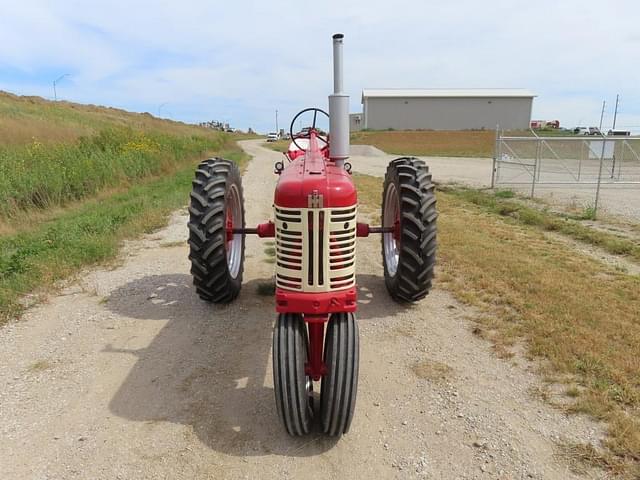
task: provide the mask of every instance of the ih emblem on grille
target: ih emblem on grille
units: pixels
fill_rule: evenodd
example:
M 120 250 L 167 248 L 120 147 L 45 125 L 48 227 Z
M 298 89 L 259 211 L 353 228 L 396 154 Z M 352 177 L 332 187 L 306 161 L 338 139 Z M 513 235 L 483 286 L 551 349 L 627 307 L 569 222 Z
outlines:
M 308 208 L 323 208 L 323 195 L 319 194 L 317 190 L 314 190 L 312 194 L 308 195 Z

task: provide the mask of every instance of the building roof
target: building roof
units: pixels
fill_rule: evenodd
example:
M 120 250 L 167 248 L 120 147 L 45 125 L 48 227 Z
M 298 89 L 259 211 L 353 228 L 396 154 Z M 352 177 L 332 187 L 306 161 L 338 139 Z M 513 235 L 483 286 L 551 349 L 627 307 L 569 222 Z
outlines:
M 362 94 L 362 98 L 392 98 L 399 97 L 410 98 L 433 97 L 447 98 L 456 97 L 478 98 L 479 97 L 508 97 L 531 98 L 536 96 L 534 93 L 527 89 L 499 88 L 452 89 L 437 88 L 429 89 L 414 89 L 391 88 L 387 89 L 363 89 Z

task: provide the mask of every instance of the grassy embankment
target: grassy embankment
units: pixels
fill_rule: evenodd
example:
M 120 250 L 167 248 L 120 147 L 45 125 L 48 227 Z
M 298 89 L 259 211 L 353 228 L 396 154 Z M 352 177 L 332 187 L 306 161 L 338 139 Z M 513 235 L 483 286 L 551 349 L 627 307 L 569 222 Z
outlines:
M 220 154 L 239 162 L 247 160 L 234 141 L 236 137 L 174 122 L 162 121 L 143 114 L 132 114 L 118 110 L 17 97 L 0 94 L 0 115 L 3 135 L 0 150 L 0 323 L 19 315 L 23 308 L 20 298 L 27 293 L 39 291 L 86 266 L 114 257 L 122 240 L 163 226 L 169 212 L 187 203 L 194 166 L 205 155 Z
M 199 135 L 207 131 L 199 127 L 169 120 L 156 118 L 147 113 L 134 113 L 115 108 L 79 104 L 63 101 L 53 102 L 37 97 L 18 96 L 0 91 L 0 145 L 5 146 L 30 144 L 34 139 L 44 144 L 70 143 L 82 136 L 92 136 L 107 128 L 124 127 L 139 131 L 186 135 L 190 134 Z
M 460 301 L 478 308 L 480 314 L 475 332 L 493 341 L 498 353 L 509 356 L 510 346 L 523 342 L 530 357 L 543 361 L 539 364 L 550 388 L 542 393 L 560 389 L 561 397 L 549 395 L 548 400 L 569 412 L 582 412 L 604 421 L 608 426 L 608 435 L 604 450 L 585 444 L 565 445 L 564 451 L 575 457 L 633 478 L 640 473 L 640 339 L 640 278 L 622 273 L 589 257 L 577 253 L 565 244 L 548 238 L 544 231 L 551 230 L 600 245 L 608 250 L 628 254 L 637 261 L 638 250 L 613 235 L 582 230 L 578 223 L 549 212 L 532 211 L 509 200 L 496 198 L 492 194 L 451 189 L 438 192 L 439 224 L 438 285 L 451 291 Z M 355 175 L 363 204 L 380 208 L 382 179 L 363 175 Z

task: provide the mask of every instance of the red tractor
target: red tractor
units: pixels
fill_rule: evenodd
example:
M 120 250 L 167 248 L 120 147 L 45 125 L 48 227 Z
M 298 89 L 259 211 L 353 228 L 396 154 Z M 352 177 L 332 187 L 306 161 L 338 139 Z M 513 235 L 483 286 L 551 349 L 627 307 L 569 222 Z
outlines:
M 338 437 L 349 430 L 355 409 L 359 364 L 359 338 L 355 313 L 357 309 L 356 273 L 356 238 L 381 233 L 385 283 L 390 294 L 397 301 L 414 302 L 426 296 L 432 284 L 436 247 L 436 198 L 429 168 L 419 159 L 404 157 L 391 161 L 386 173 L 382 203 L 382 226 L 373 226 L 357 222 L 357 194 L 346 159 L 349 154 L 349 98 L 343 92 L 342 69 L 342 34 L 333 37 L 334 69 L 334 93 L 329 96 L 329 115 L 316 108 L 303 110 L 292 121 L 290 130 L 292 141 L 285 161 L 276 163 L 275 172 L 279 177 L 274 197 L 274 219 L 250 229 L 245 226 L 241 175 L 233 162 L 217 158 L 205 160 L 198 166 L 191 195 L 189 229 L 191 271 L 197 292 L 202 299 L 216 303 L 229 303 L 239 295 L 242 280 L 245 234 L 256 234 L 261 237 L 275 237 L 276 249 L 275 282 L 275 307 L 278 315 L 273 336 L 273 373 L 277 410 L 288 434 L 303 435 L 309 432 L 314 418 L 319 417 L 323 432 Z M 293 126 L 302 113 L 313 114 L 312 124 L 294 136 Z M 329 116 L 329 136 L 323 136 L 317 126 L 318 114 Z M 314 405 L 313 385 L 321 380 L 319 405 Z

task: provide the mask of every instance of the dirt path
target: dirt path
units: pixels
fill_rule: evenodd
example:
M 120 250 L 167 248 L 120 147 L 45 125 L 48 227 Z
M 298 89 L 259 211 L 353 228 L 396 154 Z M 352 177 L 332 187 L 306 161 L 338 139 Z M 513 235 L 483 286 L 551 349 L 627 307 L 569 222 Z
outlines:
M 421 157 L 428 163 L 435 180 L 440 183 L 447 183 L 451 182 L 476 187 L 490 187 L 491 181 L 492 159 L 488 158 L 446 157 Z M 373 147 L 362 146 L 356 145 L 354 149 L 355 153 L 349 160 L 352 164 L 355 172 L 378 176 L 384 176 L 389 161 L 400 155 L 389 155 Z
M 301 439 L 288 438 L 279 424 L 273 398 L 270 345 L 274 317 L 272 298 L 257 296 L 256 285 L 271 278 L 272 266 L 264 261 L 263 246 L 258 239 L 248 239 L 244 289 L 236 303 L 221 307 L 207 305 L 195 297 L 188 272 L 185 215 L 178 212 L 166 229 L 126 246 L 120 267 L 89 272 L 59 295 L 28 312 L 23 320 L 0 329 L 0 479 L 23 479 L 368 478 L 455 478 L 553 479 L 590 478 L 574 476 L 556 455 L 556 442 L 597 440 L 602 435 L 595 425 L 577 416 L 566 417 L 537 400 L 529 393 L 539 384 L 532 367 L 519 360 L 519 365 L 495 358 L 488 343 L 471 334 L 470 312 L 437 287 L 427 299 L 410 308 L 391 302 L 384 288 L 377 237 L 360 242 L 359 261 L 361 368 L 357 412 L 350 433 L 337 442 L 316 433 Z M 278 154 L 261 148 L 257 142 L 245 142 L 245 147 L 254 157 L 244 178 L 249 225 L 269 217 L 273 184 L 272 165 Z

